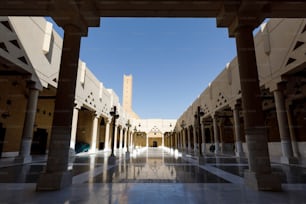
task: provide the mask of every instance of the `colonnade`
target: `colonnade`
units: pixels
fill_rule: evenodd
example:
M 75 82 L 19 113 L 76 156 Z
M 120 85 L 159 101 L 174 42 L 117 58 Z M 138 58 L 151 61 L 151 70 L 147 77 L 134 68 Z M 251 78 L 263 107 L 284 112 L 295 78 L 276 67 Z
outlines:
M 298 12 L 300 3 L 294 4 L 284 1 L 279 2 L 271 1 L 265 1 L 255 6 L 250 1 L 218 2 L 208 1 L 203 10 L 203 17 L 212 16 L 217 17 L 217 26 L 229 28 L 230 35 L 236 39 L 236 44 L 241 90 L 242 112 L 244 123 L 244 131 L 248 152 L 249 170 L 245 172 L 245 183 L 253 188 L 261 190 L 281 190 L 280 178 L 272 174 L 268 150 L 268 145 L 262 107 L 253 34 L 253 30 L 260 24 L 265 17 L 294 16 L 298 17 L 305 16 L 304 12 Z M 60 189 L 72 183 L 72 174 L 67 169 L 72 128 L 74 112 L 74 98 L 79 56 L 81 37 L 86 36 L 89 27 L 99 25 L 101 8 L 92 9 L 94 4 L 90 1 L 84 1 L 84 5 L 78 4 L 73 1 L 68 3 L 55 3 L 51 6 L 53 0 L 44 4 L 37 4 L 35 15 L 48 15 L 55 16 L 56 21 L 64 29 L 64 35 L 56 99 L 50 144 L 46 171 L 40 176 L 37 186 L 37 190 L 51 190 Z M 284 161 L 291 161 L 293 150 L 289 139 L 287 123 L 290 119 L 286 120 L 281 92 L 276 90 L 274 94 L 278 111 L 277 115 L 278 123 L 282 125 L 280 132 L 283 150 Z M 171 10 L 171 12 L 166 11 L 161 2 L 160 7 L 161 13 L 148 9 L 147 14 L 143 11 L 139 10 L 144 16 L 172 15 L 176 12 L 180 16 L 200 15 L 191 13 L 195 5 L 189 5 L 188 15 L 184 9 Z M 5 4 L 1 6 L 1 15 L 20 15 L 31 14 L 32 9 L 14 9 L 14 6 L 27 7 L 25 2 L 18 4 Z M 187 134 L 187 147 L 190 152 L 192 147 L 196 150 L 197 141 L 195 128 L 191 125 L 183 135 Z M 219 153 L 219 135 L 223 138 L 217 127 L 217 119 L 212 115 L 214 133 L 215 153 Z M 27 158 L 29 135 L 30 129 L 25 129 L 23 138 L 21 156 Z M 26 117 L 27 126 L 33 126 L 32 121 L 33 115 L 31 111 L 34 107 L 28 106 Z M 238 154 L 242 153 L 239 137 L 237 130 L 236 139 Z M 289 3 L 291 10 L 286 11 L 282 7 L 272 6 Z M 135 15 L 135 10 L 127 10 L 125 15 Z M 94 129 L 97 125 L 97 118 L 94 118 Z M 175 143 L 171 136 L 170 142 L 171 146 Z M 112 12 L 122 11 L 119 7 Z M 235 128 L 240 126 L 235 121 Z M 34 90 L 33 97 L 38 94 Z M 181 6 L 179 0 L 176 5 Z M 111 14 L 117 17 L 119 14 Z M 120 133 L 119 142 L 122 137 Z M 23 10 L 28 11 L 22 14 Z M 122 4 L 113 4 L 117 6 Z M 34 100 L 32 104 L 36 105 Z
M 78 110 L 74 103 L 74 97 L 79 55 L 80 43 L 83 32 L 79 25 L 75 25 L 70 22 L 61 26 L 64 28 L 64 40 L 62 52 L 59 78 L 56 99 L 50 146 L 46 171 L 40 178 L 37 187 L 38 190 L 47 190 L 55 188 L 61 188 L 71 183 L 72 175 L 67 169 L 68 165 L 69 149 L 75 142 L 74 136 L 76 131 L 75 127 Z M 254 187 L 259 189 L 264 188 L 280 188 L 280 182 L 278 182 L 276 177 L 272 176 L 268 151 L 260 94 L 253 36 L 252 32 L 254 27 L 252 24 L 245 24 L 237 26 L 235 34 L 241 86 L 243 116 L 245 133 L 248 149 L 248 155 L 250 167 L 249 171 L 246 175 L 246 180 L 251 181 L 250 185 L 255 185 Z M 282 125 L 281 133 L 282 145 L 284 153 L 284 160 L 291 160 L 293 156 L 290 140 L 288 140 L 289 130 L 287 125 L 283 126 L 287 122 L 286 115 L 284 111 L 284 101 L 280 91 L 275 89 L 274 96 L 275 94 L 278 122 Z M 197 141 L 199 137 L 202 139 L 202 135 L 196 137 L 196 130 L 191 125 L 187 131 L 187 143 L 185 136 L 179 137 L 170 136 L 165 142 L 170 146 L 186 146 L 189 152 L 193 145 L 193 151 L 197 152 Z M 37 102 L 38 92 L 31 88 L 28 108 L 25 122 L 33 124 L 34 112 Z M 25 126 L 23 142 L 20 155 L 25 158 L 29 155 L 28 132 L 32 132 L 33 129 L 26 129 L 34 125 L 27 124 Z M 234 108 L 234 115 L 236 139 L 236 149 L 238 155 L 243 155 L 242 147 L 239 134 L 238 111 Z M 215 154 L 220 153 L 219 142 L 219 132 L 217 124 L 217 115 L 212 115 L 214 134 Z M 95 116 L 93 122 L 91 152 L 95 152 L 97 136 L 97 129 L 99 117 Z M 121 128 L 119 134 L 119 149 L 123 148 L 123 129 Z M 258 178 L 265 178 L 274 179 L 272 187 L 262 179 L 258 180 Z M 114 147 L 117 148 L 117 132 L 118 128 L 115 128 L 115 134 Z M 105 143 L 105 150 L 109 141 L 109 136 L 106 136 Z M 109 125 L 106 123 L 106 132 L 109 132 Z

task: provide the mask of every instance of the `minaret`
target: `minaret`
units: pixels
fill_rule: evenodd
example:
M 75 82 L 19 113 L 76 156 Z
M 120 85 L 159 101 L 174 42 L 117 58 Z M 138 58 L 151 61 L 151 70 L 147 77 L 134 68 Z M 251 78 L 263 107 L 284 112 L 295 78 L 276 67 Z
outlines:
M 132 75 L 124 75 L 123 82 L 123 108 L 128 112 L 132 110 L 132 87 L 133 79 Z
M 139 118 L 139 116 L 135 113 L 134 112 L 132 108 L 132 101 L 133 79 L 132 75 L 124 75 L 123 80 L 123 97 L 122 99 L 123 109 L 129 114 L 133 117 L 135 118 Z

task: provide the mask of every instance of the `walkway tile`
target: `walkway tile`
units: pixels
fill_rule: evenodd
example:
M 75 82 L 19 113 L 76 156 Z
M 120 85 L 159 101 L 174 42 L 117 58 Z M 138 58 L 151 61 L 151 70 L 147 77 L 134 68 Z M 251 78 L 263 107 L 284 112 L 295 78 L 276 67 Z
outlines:
M 156 148 L 150 148 L 147 150 L 143 149 L 126 160 L 124 154 L 117 158 L 116 165 L 108 165 L 108 158 L 106 154 L 86 155 L 78 156 L 72 165 L 73 183 L 71 187 L 51 192 L 35 192 L 37 178 L 45 168 L 46 163 L 44 162 L 0 168 L 0 203 L 53 203 L 128 203 L 143 204 L 170 203 L 181 204 L 186 203 L 195 204 L 200 203 L 227 204 L 248 203 L 253 204 L 276 203 L 280 204 L 295 203 L 301 204 L 306 203 L 306 169 L 301 167 L 276 164 L 272 164 L 272 170 L 282 176 L 283 185 L 283 192 L 261 192 L 255 191 L 245 186 L 243 180 L 243 173 L 248 167 L 246 159 L 239 160 L 233 157 L 207 157 L 205 165 L 198 165 L 195 159 L 179 157 L 169 153 L 166 149 Z

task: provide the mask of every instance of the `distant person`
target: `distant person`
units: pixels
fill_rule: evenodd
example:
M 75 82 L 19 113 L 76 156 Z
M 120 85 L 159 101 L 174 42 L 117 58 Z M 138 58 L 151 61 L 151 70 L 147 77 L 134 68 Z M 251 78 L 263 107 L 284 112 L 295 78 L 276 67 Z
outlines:
M 212 152 L 212 154 L 215 150 L 215 145 L 214 144 L 210 145 L 210 149 L 209 147 L 210 152 Z

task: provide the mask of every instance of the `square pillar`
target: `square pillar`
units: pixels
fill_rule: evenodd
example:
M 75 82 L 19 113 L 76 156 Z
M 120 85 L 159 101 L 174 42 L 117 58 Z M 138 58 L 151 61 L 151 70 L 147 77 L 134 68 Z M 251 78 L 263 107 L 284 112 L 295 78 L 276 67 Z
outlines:
M 239 109 L 236 105 L 233 110 L 234 123 L 235 139 L 235 152 L 236 156 L 240 157 L 244 157 L 245 155 L 242 144 L 241 139 L 241 133 L 240 124 Z
M 119 136 L 120 134 L 119 139 L 119 150 L 122 150 L 123 144 L 123 129 L 121 126 L 120 131 Z
M 123 144 L 124 142 L 123 147 L 126 152 L 127 150 L 127 140 L 128 130 L 125 130 L 124 133 L 124 139 Z
M 297 163 L 297 159 L 293 157 L 293 152 L 290 135 L 288 124 L 287 114 L 285 106 L 285 101 L 283 93 L 281 90 L 278 89 L 274 91 L 274 93 L 275 103 L 277 116 L 278 126 L 280 135 L 282 151 L 281 163 L 288 164 L 293 164 Z
M 201 127 L 202 129 L 201 128 L 202 131 L 201 137 L 202 139 L 201 146 L 203 157 L 206 153 L 206 147 L 205 143 L 206 145 L 205 139 L 206 135 L 205 137 L 205 129 L 204 120 Z
M 75 97 L 75 91 L 78 69 L 79 56 L 81 37 L 81 29 L 76 26 L 69 24 L 64 27 L 64 36 L 60 68 L 58 86 L 56 96 L 56 100 L 52 128 L 52 132 L 50 141 L 48 158 L 45 172 L 40 175 L 36 188 L 38 191 L 43 190 L 58 190 L 72 184 L 72 172 L 68 170 L 68 162 L 71 134 L 71 129 Z
M 96 144 L 97 140 L 98 126 L 99 117 L 98 116 L 94 116 L 92 127 L 92 138 L 90 148 L 90 153 L 96 153 L 96 148 L 97 150 Z
M 188 151 L 190 154 L 191 150 L 191 141 L 190 130 L 191 129 L 187 128 L 187 133 L 188 147 Z
M 22 163 L 28 163 L 32 161 L 31 153 L 31 149 L 33 133 L 34 126 L 36 114 L 37 104 L 39 92 L 39 90 L 35 88 L 35 83 L 31 83 L 27 85 L 29 86 L 29 96 L 27 102 L 27 107 L 24 122 L 23 130 L 20 148 L 19 155 L 15 158 L 15 162 Z
M 76 137 L 77 129 L 78 117 L 79 109 L 78 107 L 74 107 L 73 112 L 72 124 L 71 129 L 71 133 L 70 148 L 74 150 L 75 150 Z
M 252 188 L 259 190 L 264 190 L 277 191 L 281 190 L 281 185 L 280 178 L 272 173 L 269 156 L 267 139 L 262 107 L 261 95 L 260 90 L 255 51 L 253 35 L 253 25 L 242 24 L 244 25 L 238 25 L 235 33 L 239 72 L 242 98 L 242 102 L 244 118 L 245 131 L 248 150 L 249 170 L 245 172 L 245 183 Z
M 195 155 L 197 155 L 198 151 L 197 153 L 197 138 L 198 134 L 197 136 L 197 131 L 195 127 L 193 126 L 192 125 L 193 135 L 193 141 L 194 145 L 193 150 Z
M 187 149 L 186 144 L 187 146 L 186 139 L 186 135 L 185 128 L 183 128 L 182 131 L 182 135 L 183 139 L 182 137 L 183 141 L 183 150 L 181 151 L 186 152 L 186 147 Z
M 215 115 L 211 118 L 213 119 L 213 123 L 214 137 L 214 144 L 215 148 L 214 152 L 215 154 L 219 154 L 220 153 L 219 140 L 219 132 L 217 122 L 217 116 Z
M 112 139 L 114 139 L 113 143 L 113 147 L 114 151 L 117 150 L 117 143 L 118 131 L 118 127 L 115 123 L 114 127 L 115 126 L 114 131 L 113 135 L 114 133 L 114 138 Z
M 110 149 L 110 143 L 109 145 L 110 141 L 110 121 L 108 120 L 106 120 L 105 136 L 105 138 L 104 151 L 109 151 Z

